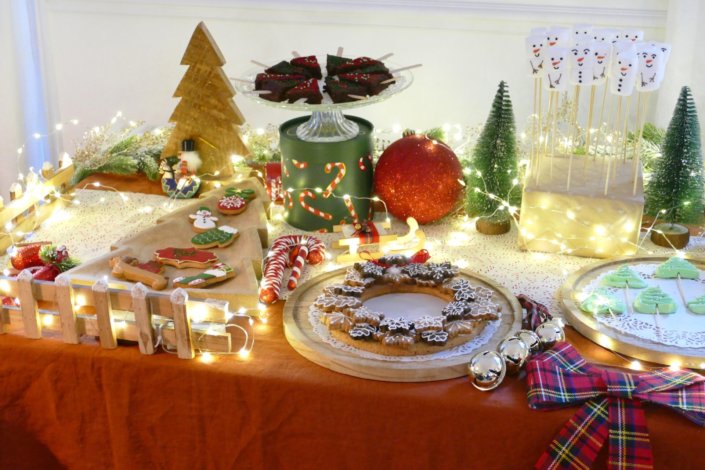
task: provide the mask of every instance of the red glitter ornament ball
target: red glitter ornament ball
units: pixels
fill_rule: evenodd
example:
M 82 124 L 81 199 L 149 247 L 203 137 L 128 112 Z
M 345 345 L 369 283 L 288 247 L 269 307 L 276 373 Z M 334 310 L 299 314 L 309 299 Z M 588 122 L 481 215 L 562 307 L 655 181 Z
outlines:
M 46 243 L 33 243 L 22 246 L 19 246 L 10 258 L 11 263 L 14 268 L 18 270 L 22 270 L 31 267 L 45 265 L 44 261 L 40 258 L 39 253 L 41 249 Z
M 389 146 L 382 154 L 375 168 L 374 177 L 374 189 L 378 197 L 385 202 L 390 213 L 403 221 L 408 217 L 413 217 L 421 224 L 433 222 L 448 214 L 454 207 L 463 190 L 463 176 L 460 162 L 452 150 L 445 144 L 422 135 L 409 135 L 398 140 Z

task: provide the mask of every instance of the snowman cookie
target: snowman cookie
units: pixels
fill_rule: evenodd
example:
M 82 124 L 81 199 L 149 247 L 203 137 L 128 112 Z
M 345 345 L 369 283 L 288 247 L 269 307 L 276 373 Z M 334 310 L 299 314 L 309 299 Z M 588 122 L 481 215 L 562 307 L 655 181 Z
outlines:
M 217 227 L 216 222 L 218 218 L 213 216 L 211 210 L 207 207 L 203 206 L 198 209 L 196 213 L 189 215 L 189 218 L 193 220 L 192 226 L 194 231 L 198 233 L 202 233 L 206 231 Z

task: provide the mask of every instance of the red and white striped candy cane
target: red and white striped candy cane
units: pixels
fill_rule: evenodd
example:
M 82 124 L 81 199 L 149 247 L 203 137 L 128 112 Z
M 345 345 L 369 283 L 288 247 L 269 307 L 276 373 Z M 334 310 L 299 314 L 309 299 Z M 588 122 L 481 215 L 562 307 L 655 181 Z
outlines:
M 315 208 L 310 205 L 306 203 L 305 198 L 308 197 L 315 200 L 316 198 L 315 194 L 309 190 L 303 190 L 299 195 L 299 201 L 302 207 L 307 211 L 314 215 L 322 218 L 325 220 L 332 220 L 332 215 Z
M 298 253 L 294 261 L 290 276 L 288 282 L 287 286 L 289 290 L 294 290 L 297 286 L 299 280 L 308 254 L 308 248 L 306 244 L 299 245 Z
M 306 169 L 308 166 L 308 162 L 299 162 L 298 160 L 294 159 L 292 159 L 292 162 L 297 169 Z
M 263 270 L 263 276 L 261 281 L 259 298 L 261 302 L 268 304 L 272 303 L 279 299 L 284 272 L 288 261 L 288 250 L 283 249 L 271 250 L 268 254 L 265 260 Z
M 299 245 L 305 244 L 308 250 L 307 262 L 313 265 L 321 263 L 325 257 L 325 244 L 319 239 L 315 237 L 304 235 L 284 235 L 277 238 L 272 245 L 270 251 L 284 250 L 288 253 L 294 248 Z
M 344 203 L 353 220 L 354 224 L 355 223 L 359 222 L 359 218 L 354 207 L 353 201 L 351 199 L 349 195 L 344 195 L 343 198 Z
M 366 167 L 364 161 L 365 157 L 363 156 L 364 157 L 360 157 L 358 161 L 358 166 L 361 171 L 365 171 L 366 169 Z
M 290 174 L 288 170 L 287 166 L 283 161 L 282 164 L 282 169 L 284 174 L 287 178 L 290 177 Z
M 325 173 L 330 173 L 334 167 L 338 169 L 338 173 L 334 179 L 326 188 L 323 193 L 323 198 L 329 198 L 338 185 L 345 176 L 346 172 L 346 165 L 340 161 L 335 163 L 327 163 L 324 168 Z
M 284 197 L 283 195 L 284 200 L 284 204 L 288 209 L 292 209 L 293 207 L 293 199 L 291 193 L 288 191 L 284 191 Z

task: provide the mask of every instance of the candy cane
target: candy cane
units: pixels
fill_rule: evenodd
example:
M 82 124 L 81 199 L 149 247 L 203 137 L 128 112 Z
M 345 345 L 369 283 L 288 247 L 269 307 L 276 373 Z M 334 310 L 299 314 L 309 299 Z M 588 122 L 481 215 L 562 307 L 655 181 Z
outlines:
M 287 253 L 296 246 L 305 244 L 307 246 L 308 252 L 307 262 L 313 265 L 321 263 L 325 257 L 325 245 L 320 239 L 305 235 L 284 235 L 277 238 L 273 243 L 271 247 L 271 251 L 285 250 Z
M 299 247 L 298 253 L 295 259 L 288 282 L 287 286 L 289 290 L 294 290 L 297 286 L 299 280 L 305 263 L 306 258 L 308 255 L 308 247 L 304 244 Z
M 307 211 L 311 213 L 316 216 L 323 218 L 325 220 L 332 220 L 332 215 L 328 213 L 319 210 L 311 206 L 305 202 L 305 198 L 309 197 L 314 200 L 316 199 L 315 194 L 309 190 L 303 190 L 299 195 L 299 201 L 302 207 Z
M 345 164 L 341 162 L 335 163 L 327 163 L 324 168 L 326 173 L 330 173 L 334 167 L 338 168 L 339 172 L 333 181 L 328 185 L 323 193 L 323 198 L 329 198 L 338 185 L 344 177 L 346 173 L 346 168 Z
M 263 270 L 263 274 L 259 297 L 261 302 L 268 304 L 272 303 L 279 299 L 282 280 L 288 257 L 288 251 L 283 249 L 270 251 L 265 260 Z
M 353 201 L 351 200 L 350 196 L 344 194 L 343 199 L 344 203 L 353 220 L 353 224 L 359 222 L 359 218 L 354 207 Z
M 292 159 L 292 162 L 297 169 L 306 169 L 308 166 L 308 162 L 299 162 L 298 160 L 294 159 Z
M 361 171 L 365 171 L 366 169 L 366 167 L 364 161 L 365 157 L 360 157 L 358 162 L 358 166 Z
M 290 174 L 287 167 L 285 163 L 283 163 L 282 166 L 284 174 L 287 178 L 290 177 Z
M 293 207 L 293 199 L 290 192 L 288 191 L 284 191 L 284 204 L 288 209 L 292 209 Z

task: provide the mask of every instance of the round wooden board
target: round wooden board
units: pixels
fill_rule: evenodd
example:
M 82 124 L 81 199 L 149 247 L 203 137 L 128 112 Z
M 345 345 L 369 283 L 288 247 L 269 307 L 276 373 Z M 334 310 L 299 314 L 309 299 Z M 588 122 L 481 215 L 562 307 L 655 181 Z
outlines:
M 683 367 L 702 369 L 705 361 L 705 346 L 701 348 L 682 348 L 656 343 L 634 336 L 622 334 L 599 323 L 592 316 L 581 311 L 575 294 L 582 292 L 587 284 L 606 271 L 612 271 L 625 264 L 659 264 L 667 260 L 668 256 L 652 255 L 654 256 L 635 256 L 618 258 L 589 265 L 577 271 L 567 278 L 559 292 L 559 298 L 569 324 L 585 336 L 607 349 L 641 360 L 669 365 L 679 362 Z M 687 256 L 688 260 L 701 270 L 705 270 L 705 259 Z
M 425 361 L 401 362 L 363 358 L 336 348 L 326 343 L 313 330 L 308 318 L 309 307 L 327 284 L 342 282 L 347 268 L 343 268 L 315 277 L 299 287 L 286 302 L 283 315 L 284 331 L 288 341 L 294 349 L 310 361 L 334 371 L 361 378 L 394 382 L 420 382 L 440 380 L 461 377 L 467 375 L 467 364 L 472 354 L 467 354 L 446 359 L 438 359 Z M 495 333 L 481 349 L 495 349 L 498 343 L 511 333 L 521 328 L 522 310 L 515 296 L 489 279 L 469 271 L 461 270 L 460 277 L 467 278 L 477 285 L 488 287 L 495 291 L 497 301 L 502 307 L 501 323 Z

